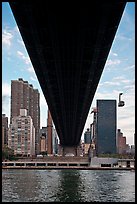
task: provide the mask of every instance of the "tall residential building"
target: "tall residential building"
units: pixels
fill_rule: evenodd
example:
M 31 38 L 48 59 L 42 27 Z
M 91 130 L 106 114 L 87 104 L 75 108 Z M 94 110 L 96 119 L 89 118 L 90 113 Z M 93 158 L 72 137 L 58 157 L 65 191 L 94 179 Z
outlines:
M 4 131 L 3 134 L 4 132 L 3 136 L 4 138 L 3 137 L 4 141 L 3 141 L 5 145 L 8 145 L 8 116 L 7 118 L 5 114 L 2 114 L 2 127 L 4 128 L 3 131 Z
M 12 117 L 12 120 L 10 126 L 9 124 L 8 140 L 8 144 L 9 148 L 13 149 L 14 151 L 14 155 L 29 156 L 34 156 L 35 154 L 35 129 L 33 125 L 33 121 L 31 117 L 27 115 L 27 110 L 25 109 L 20 109 L 20 114 L 21 115 Z
M 97 155 L 105 153 L 114 154 L 117 152 L 116 149 L 116 126 L 117 122 L 116 117 L 116 100 L 97 100 L 97 125 L 96 146 L 96 151 Z
M 30 116 L 31 116 L 35 129 L 35 153 L 38 154 L 39 152 L 39 139 L 40 121 L 40 104 L 39 106 L 40 100 L 40 95 L 38 91 L 38 89 L 34 89 L 32 84 L 29 84 L 28 81 L 23 81 L 22 77 L 17 80 L 12 80 L 11 83 L 11 113 L 10 124 L 11 122 L 13 117 L 18 116 L 19 116 L 20 112 L 20 109 L 26 109 L 29 117 Z

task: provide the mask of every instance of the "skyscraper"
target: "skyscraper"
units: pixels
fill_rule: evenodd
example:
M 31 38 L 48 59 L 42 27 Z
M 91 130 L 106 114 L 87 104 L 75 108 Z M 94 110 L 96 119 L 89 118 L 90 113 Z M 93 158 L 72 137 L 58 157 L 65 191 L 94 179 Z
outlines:
M 2 120 L 3 134 L 3 144 L 4 144 L 8 145 L 8 116 L 7 118 L 5 114 L 2 114 Z
M 116 149 L 116 100 L 97 100 L 97 128 L 96 145 L 96 151 L 97 155 L 105 153 L 114 154 L 117 152 Z
M 48 111 L 47 126 L 47 152 L 48 154 L 52 154 L 53 152 L 53 148 L 52 141 L 53 143 L 52 138 L 52 130 L 53 124 L 51 114 L 49 110 Z
M 39 103 L 40 99 L 40 95 L 38 91 L 38 89 L 33 89 L 33 85 L 28 83 L 28 81 L 23 81 L 22 77 L 17 80 L 12 80 L 11 83 L 11 113 L 10 124 L 11 122 L 13 117 L 18 116 L 19 116 L 20 112 L 20 109 L 26 109 L 29 117 L 30 115 L 33 121 L 33 124 L 35 128 L 35 153 L 38 154 L 39 152 L 39 139 L 40 121 L 40 108 Z

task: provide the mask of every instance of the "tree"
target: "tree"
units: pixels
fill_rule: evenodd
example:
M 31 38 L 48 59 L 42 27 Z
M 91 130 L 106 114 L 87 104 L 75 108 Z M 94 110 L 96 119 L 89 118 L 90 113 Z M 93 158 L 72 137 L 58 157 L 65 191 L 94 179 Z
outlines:
M 12 160 L 14 157 L 14 150 L 13 150 L 6 145 L 5 145 L 3 149 L 2 150 L 2 160 L 9 159 L 7 160 Z

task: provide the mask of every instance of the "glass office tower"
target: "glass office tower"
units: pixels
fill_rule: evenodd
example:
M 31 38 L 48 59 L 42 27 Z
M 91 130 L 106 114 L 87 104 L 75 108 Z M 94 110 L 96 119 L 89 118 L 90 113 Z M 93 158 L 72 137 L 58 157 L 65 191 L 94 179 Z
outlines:
M 116 152 L 116 123 L 117 125 L 116 116 L 116 100 L 97 100 L 97 126 L 96 145 L 96 151 L 97 155 L 104 154 L 115 154 Z

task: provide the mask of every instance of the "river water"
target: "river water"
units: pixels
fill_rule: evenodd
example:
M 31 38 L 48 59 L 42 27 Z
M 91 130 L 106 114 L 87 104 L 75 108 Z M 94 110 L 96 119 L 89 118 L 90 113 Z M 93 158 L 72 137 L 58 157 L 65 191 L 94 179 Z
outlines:
M 135 172 L 122 170 L 21 170 L 2 170 L 2 202 L 135 202 Z

